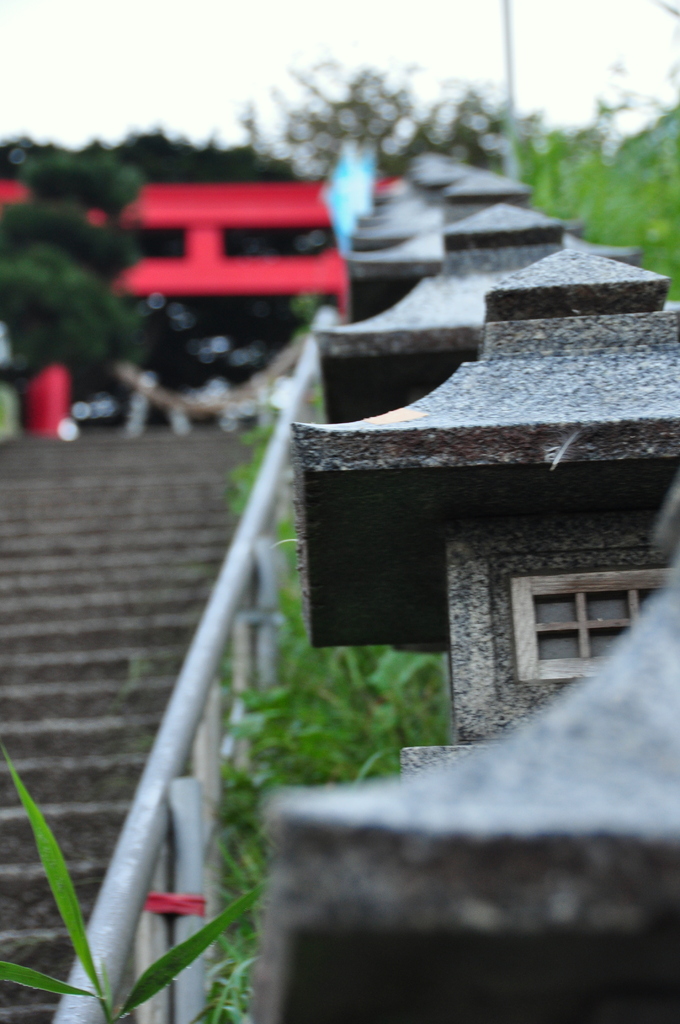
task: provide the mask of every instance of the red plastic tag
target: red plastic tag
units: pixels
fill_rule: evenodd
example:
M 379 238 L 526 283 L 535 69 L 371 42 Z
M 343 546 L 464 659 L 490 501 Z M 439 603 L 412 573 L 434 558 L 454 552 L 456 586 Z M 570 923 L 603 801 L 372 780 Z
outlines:
M 153 913 L 187 916 L 205 916 L 205 906 L 206 902 L 204 896 L 188 894 L 152 892 L 148 894 L 143 910 Z

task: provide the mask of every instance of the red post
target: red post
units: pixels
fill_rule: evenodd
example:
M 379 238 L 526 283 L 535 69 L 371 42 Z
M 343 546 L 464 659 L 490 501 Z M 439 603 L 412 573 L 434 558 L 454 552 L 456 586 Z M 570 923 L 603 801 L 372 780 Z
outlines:
M 64 437 L 63 422 L 70 421 L 71 389 L 71 374 L 65 365 L 54 364 L 47 367 L 31 379 L 26 389 L 26 428 L 28 432 L 49 437 Z

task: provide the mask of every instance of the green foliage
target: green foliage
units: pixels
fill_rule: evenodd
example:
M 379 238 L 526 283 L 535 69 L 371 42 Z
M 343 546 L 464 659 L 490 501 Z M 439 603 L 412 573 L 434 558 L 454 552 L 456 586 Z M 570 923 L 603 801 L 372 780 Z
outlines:
M 139 257 L 131 237 L 122 232 L 117 219 L 123 207 L 136 196 L 141 178 L 129 168 L 121 167 L 109 153 L 83 158 L 67 153 L 48 153 L 28 160 L 22 175 L 33 191 L 32 202 L 5 207 L 0 225 L 0 319 L 8 325 L 14 354 L 23 356 L 32 371 L 54 362 L 64 362 L 75 370 L 113 358 L 136 358 L 139 321 L 131 302 L 114 290 L 110 283 Z M 97 208 L 105 222 L 96 225 L 88 219 L 88 211 Z
M 586 226 L 586 238 L 594 242 L 616 245 L 638 245 L 644 249 L 644 267 L 670 276 L 673 280 L 671 295 L 680 299 L 680 105 L 661 114 L 644 131 L 617 143 L 611 129 L 611 111 L 603 107 L 595 124 L 586 129 L 571 132 L 559 130 L 536 134 L 524 140 L 520 148 L 524 179 L 534 187 L 534 205 L 558 217 L 582 219 Z
M 35 157 L 70 156 L 115 159 L 121 165 L 150 182 L 188 182 L 290 181 L 296 178 L 288 161 L 269 157 L 256 151 L 251 145 L 224 148 L 211 141 L 203 145 L 197 145 L 180 136 L 169 136 L 159 129 L 150 132 L 134 133 L 115 146 L 106 146 L 96 141 L 73 153 L 52 144 L 38 144 L 30 139 L 8 140 L 0 144 L 0 178 L 23 177 L 24 162 Z M 94 203 L 100 210 L 107 207 Z
M 249 910 L 259 899 L 264 889 L 261 884 L 236 900 L 212 921 L 182 943 L 170 950 L 147 969 L 134 986 L 114 1020 L 122 1018 L 147 1001 L 170 984 L 183 970 L 197 959 L 228 927 Z
M 19 433 L 19 401 L 17 393 L 11 385 L 0 381 L 0 442 Z
M 259 181 L 293 181 L 295 176 L 289 163 L 257 152 L 251 145 L 223 148 L 211 141 L 202 146 L 194 144 L 182 137 L 168 137 L 161 129 L 153 132 L 132 134 L 110 151 L 117 159 L 140 169 L 149 182 L 234 182 Z
M 27 160 L 21 176 L 36 198 L 48 201 L 56 201 L 80 204 L 85 210 L 94 209 L 100 210 L 112 217 L 118 217 L 126 206 L 135 200 L 142 184 L 142 175 L 136 167 L 121 164 L 112 153 L 102 151 L 77 155 L 66 152 L 58 152 Z
M 97 994 L 101 997 L 102 991 L 87 940 L 85 927 L 77 897 L 62 854 L 54 836 L 39 809 L 32 799 L 16 771 L 7 753 L 3 748 L 4 755 L 20 800 L 28 816 L 40 858 L 46 873 L 52 893 L 77 955 Z
M 244 511 L 253 485 L 255 481 L 265 454 L 268 441 L 273 431 L 273 426 L 259 425 L 241 435 L 241 441 L 252 448 L 252 458 L 238 466 L 230 473 L 227 491 L 227 502 L 230 509 L 235 515 L 241 515 Z
M 115 1008 L 105 964 L 96 969 L 90 948 L 80 907 L 63 855 L 44 817 L 26 789 L 4 747 L 2 751 L 21 802 L 29 818 L 40 858 L 61 916 L 79 960 L 95 991 L 77 988 L 21 965 L 0 962 L 0 981 L 10 981 L 35 990 L 94 998 L 98 1000 L 108 1024 L 114 1024 L 172 983 L 179 973 L 192 963 L 235 921 L 254 906 L 263 891 L 261 885 L 237 899 L 219 915 L 184 942 L 170 950 L 147 969 L 135 984 L 122 1005 Z
M 398 773 L 400 747 L 411 745 L 434 745 L 448 742 L 449 714 L 441 655 L 399 653 L 388 647 L 311 649 L 304 627 L 290 531 L 285 529 L 281 548 L 288 560 L 281 596 L 282 625 L 280 634 L 279 685 L 267 691 L 252 689 L 243 694 L 247 712 L 232 734 L 250 743 L 248 771 L 226 764 L 224 771 L 223 835 L 224 883 L 227 898 L 259 883 L 266 874 L 269 846 L 261 825 L 261 800 L 276 787 L 292 785 L 331 785 Z M 219 940 L 223 954 L 212 969 L 210 1001 L 202 1019 L 211 1024 L 241 1024 L 246 1016 L 250 992 L 249 968 L 257 948 L 257 919 L 248 915 Z
M 109 280 L 113 279 L 125 268 L 137 262 L 139 255 L 131 236 L 117 229 L 105 230 L 88 222 L 77 209 L 69 205 L 47 206 L 42 204 L 24 203 L 7 206 L 2 218 L 2 235 L 5 247 L 11 252 L 19 253 L 35 244 L 45 243 L 64 251 L 78 264 Z
M 0 981 L 9 981 L 36 990 L 49 992 L 62 995 L 66 994 L 95 997 L 94 993 L 74 987 L 35 970 L 11 963 L 0 961 Z
M 31 247 L 15 255 L 0 255 L 0 317 L 8 326 L 14 352 L 23 355 L 30 369 L 36 369 L 55 361 L 75 367 L 112 358 L 134 358 L 137 353 L 134 336 L 138 317 L 126 301 L 113 294 L 104 281 L 67 258 L 56 248 L 44 245 Z

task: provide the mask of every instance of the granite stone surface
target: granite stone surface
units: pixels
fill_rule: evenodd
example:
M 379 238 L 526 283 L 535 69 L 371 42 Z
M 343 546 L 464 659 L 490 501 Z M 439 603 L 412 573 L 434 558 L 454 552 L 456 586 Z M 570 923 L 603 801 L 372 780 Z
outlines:
M 467 176 L 474 172 L 474 168 L 437 153 L 425 153 L 411 160 L 407 172 L 407 177 L 415 186 L 429 191 L 433 190 L 438 191 Z
M 539 246 L 551 244 L 561 248 L 564 229 L 562 222 L 546 216 L 538 211 L 519 208 L 505 203 L 498 203 L 474 215 L 446 227 L 444 231 L 444 242 L 446 251 L 451 253 L 474 249 L 496 249 L 511 246 Z
M 346 260 L 351 280 L 370 280 L 434 276 L 442 271 L 446 259 L 444 237 L 440 230 L 418 235 L 392 248 L 363 252 L 351 252 Z M 620 261 L 635 266 L 640 266 L 642 251 L 636 248 L 606 246 L 586 242 L 565 232 L 562 243 L 565 248 Z M 486 270 L 490 256 L 481 251 L 476 251 L 473 258 L 465 260 L 465 253 L 448 257 L 447 272 L 456 272 L 459 267 L 466 273 L 469 266 L 481 271 Z M 490 270 L 512 270 L 543 258 L 556 250 L 545 251 L 539 248 L 528 252 L 527 257 L 535 255 L 536 259 L 519 262 L 515 254 L 508 253 L 503 261 L 496 261 L 494 266 L 489 266 Z M 511 207 L 519 212 L 519 208 Z
M 444 257 L 444 245 L 441 230 L 417 235 L 399 245 L 386 249 L 364 252 L 352 252 L 348 254 L 347 261 L 348 271 L 351 279 L 361 280 L 392 279 L 396 277 L 419 278 L 437 275 L 442 269 Z
M 473 175 L 467 176 L 443 190 L 442 194 L 445 205 L 445 221 L 449 223 L 473 215 L 494 204 L 503 203 L 521 206 L 528 205 L 532 190 L 526 185 L 487 171 L 478 171 Z
M 615 261 L 570 250 L 565 250 L 500 280 L 487 295 L 487 321 L 530 320 L 560 317 L 603 315 L 618 313 L 652 312 L 663 309 L 670 283 L 669 278 Z
M 418 234 L 439 230 L 443 227 L 444 217 L 443 206 L 432 202 L 411 190 L 380 207 L 371 223 L 356 230 L 352 238 L 352 249 L 361 251 L 381 249 L 396 245 Z
M 469 1024 L 586 1024 L 651 1024 L 679 1019 L 680 960 L 680 591 L 677 585 L 649 602 L 640 620 L 597 678 L 573 685 L 530 722 L 447 769 L 408 780 L 288 792 L 269 805 L 268 820 L 277 852 L 270 880 L 261 959 L 258 964 L 253 1009 L 254 1024 L 337 1024 L 341 1021 L 440 1024 L 452 1019 L 451 1006 Z
M 444 261 L 444 274 L 461 276 L 473 273 L 495 273 L 499 275 L 513 270 L 525 267 L 559 251 L 561 247 L 555 243 L 537 245 L 512 245 L 494 248 L 469 249 L 445 253 Z
M 650 542 L 654 513 L 650 511 L 624 511 L 593 514 L 536 515 L 451 522 L 447 529 L 447 565 L 451 680 L 454 742 L 470 744 L 486 740 L 533 714 L 564 687 L 565 681 L 521 681 L 515 663 L 510 584 L 512 577 L 656 568 L 665 565 L 664 557 Z
M 444 746 L 423 746 L 402 748 L 400 755 L 400 770 L 401 778 L 409 778 L 429 771 L 438 770 L 453 765 L 479 748 L 478 744 L 459 744 Z
M 366 422 L 330 425 L 294 424 L 294 451 L 303 472 L 439 468 L 509 464 L 540 464 L 549 461 L 547 453 L 578 428 L 581 434 L 564 459 L 570 463 L 675 456 L 680 435 L 680 346 L 676 344 L 646 352 L 599 352 L 586 356 L 533 356 L 465 363 L 443 386 L 412 405 L 423 417 L 382 426 Z
M 480 359 L 524 357 L 534 354 L 549 356 L 584 355 L 615 350 L 625 352 L 639 352 L 672 346 L 678 339 L 677 316 L 672 312 L 661 312 L 625 314 L 492 322 L 486 323 Z
M 463 348 L 475 352 L 482 339 L 485 294 L 497 278 L 490 275 L 471 275 L 465 278 L 436 277 L 423 279 L 408 295 L 392 308 L 370 319 L 337 327 L 315 334 L 322 357 L 339 358 L 362 355 L 367 357 L 387 353 L 394 354 L 452 348 Z
M 564 248 L 616 260 L 634 266 L 640 267 L 643 259 L 643 250 L 637 247 L 627 247 L 611 246 L 588 242 L 572 233 L 567 229 L 563 240 Z

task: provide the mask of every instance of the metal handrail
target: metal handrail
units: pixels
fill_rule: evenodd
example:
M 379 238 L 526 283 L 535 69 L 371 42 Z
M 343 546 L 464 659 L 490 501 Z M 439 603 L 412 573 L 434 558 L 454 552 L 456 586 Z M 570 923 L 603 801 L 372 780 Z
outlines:
M 237 528 L 218 577 L 183 664 L 103 882 L 87 930 L 96 963 L 104 963 L 114 992 L 119 991 L 133 946 L 136 929 L 168 827 L 167 795 L 171 782 L 183 772 L 243 594 L 252 577 L 255 555 L 255 542 L 267 529 L 274 509 L 283 470 L 287 462 L 291 426 L 317 373 L 317 349 L 311 337 L 305 345 L 291 381 L 290 392 L 282 409 L 244 513 Z M 54 1024 L 100 1024 L 104 1017 L 94 1000 L 64 995 L 54 1018 Z M 88 980 L 77 962 L 69 979 L 72 985 L 88 988 Z

